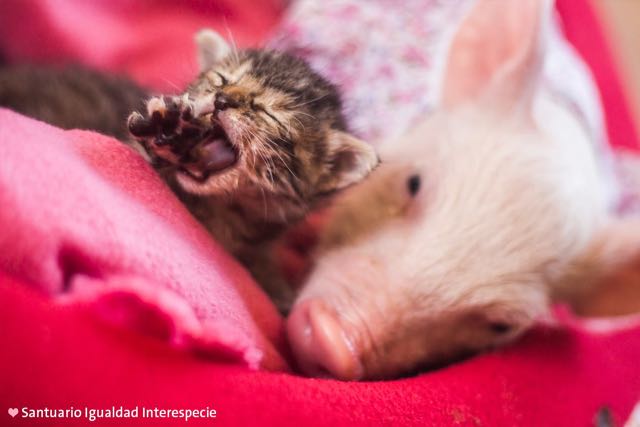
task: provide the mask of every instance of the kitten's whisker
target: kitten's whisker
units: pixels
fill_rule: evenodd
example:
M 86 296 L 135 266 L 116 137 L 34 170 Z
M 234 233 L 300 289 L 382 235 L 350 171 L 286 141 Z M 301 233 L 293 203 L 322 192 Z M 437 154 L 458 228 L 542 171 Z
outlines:
M 271 185 L 273 189 L 274 184 L 275 184 L 272 172 L 270 165 L 271 165 L 267 158 L 266 158 L 264 153 L 260 150 L 256 150 L 256 152 L 260 158 L 261 158 L 263 163 L 267 170 L 267 172 L 269 176 L 269 180 L 271 184 Z
M 268 166 L 268 170 L 270 175 L 272 184 L 272 188 L 275 190 L 276 187 L 275 178 L 273 174 L 277 169 L 272 157 L 268 154 L 270 154 L 265 148 L 264 151 L 264 157 L 266 162 Z M 265 140 L 263 140 L 261 144 L 265 144 Z M 280 179 L 279 182 L 281 181 Z
M 166 78 L 163 78 L 163 81 L 178 91 L 178 93 L 182 91 L 182 90 L 178 85 L 171 81 Z
M 265 165 L 266 168 L 269 175 L 269 179 L 273 188 L 275 185 L 275 180 L 273 174 L 273 164 L 269 159 L 267 155 L 262 149 L 258 148 L 257 151 L 262 160 Z
M 266 139 L 267 143 L 268 141 L 274 149 L 273 151 L 280 160 L 285 167 L 291 174 L 295 179 L 300 180 L 300 179 L 290 168 L 284 159 L 281 155 L 279 151 L 277 143 L 276 143 L 270 139 Z
M 298 108 L 320 100 L 328 96 L 330 94 L 326 94 L 313 99 L 312 99 L 302 103 L 291 106 L 289 107 L 294 108 Z
M 298 114 L 299 114 L 307 116 L 315 120 L 316 118 L 316 117 L 310 114 L 300 111 L 295 113 Z
M 260 157 L 267 168 L 267 171 L 269 175 L 269 179 L 271 184 L 271 188 L 274 189 L 275 187 L 275 180 L 274 180 L 272 168 L 275 169 L 275 165 L 271 162 L 268 161 L 268 158 L 264 152 L 263 154 L 262 148 L 264 145 L 264 139 L 259 136 L 251 129 L 247 128 L 245 131 L 254 141 L 257 140 L 258 144 L 248 144 L 256 157 Z
M 292 138 L 291 127 L 291 120 L 290 118 L 287 122 L 287 138 Z M 304 128 L 303 126 L 303 130 L 304 132 Z
M 239 51 L 234 37 L 229 26 L 228 27 L 228 22 L 224 16 L 224 24 L 230 43 L 231 47 L 231 51 L 233 55 L 236 65 L 237 66 L 241 65 L 240 64 L 240 60 Z
M 275 165 L 273 161 L 266 151 L 267 150 L 263 150 L 263 157 L 267 165 L 267 170 L 268 170 L 273 190 L 274 188 L 275 190 L 275 178 L 273 174 L 273 173 L 276 169 Z
M 264 211 L 264 219 L 267 220 L 268 216 L 268 205 L 266 199 L 266 195 L 263 187 L 259 187 L 260 189 L 263 201 Z
M 306 128 L 300 119 L 298 119 L 295 115 L 290 119 L 293 119 L 297 121 L 301 128 L 302 128 L 303 132 L 306 131 Z

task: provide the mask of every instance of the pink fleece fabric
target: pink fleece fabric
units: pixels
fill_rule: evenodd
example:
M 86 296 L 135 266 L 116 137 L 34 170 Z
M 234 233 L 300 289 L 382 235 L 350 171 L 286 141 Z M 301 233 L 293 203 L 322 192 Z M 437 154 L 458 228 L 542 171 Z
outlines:
M 0 5 L 0 50 L 8 61 L 79 62 L 109 71 L 125 73 L 147 86 L 162 92 L 180 90 L 191 80 L 196 70 L 195 49 L 192 36 L 201 28 L 212 28 L 229 37 L 239 46 L 255 45 L 261 43 L 277 21 L 284 7 L 284 0 L 90 0 L 1 0 Z
M 2 166 L 0 170 L 0 251 L 0 269 L 29 283 L 59 300 L 70 303 L 80 300 L 93 305 L 102 318 L 167 340 L 177 346 L 239 359 L 253 368 L 283 369 L 285 365 L 272 344 L 281 342 L 281 319 L 268 299 L 255 285 L 249 275 L 210 238 L 139 155 L 116 140 L 86 131 L 63 131 L 6 110 L 0 110 Z

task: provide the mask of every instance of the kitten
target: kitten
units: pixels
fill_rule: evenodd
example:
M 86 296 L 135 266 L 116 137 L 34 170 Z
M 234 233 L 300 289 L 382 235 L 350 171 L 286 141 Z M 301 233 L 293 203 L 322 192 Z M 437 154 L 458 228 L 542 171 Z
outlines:
M 335 192 L 363 179 L 378 164 L 378 157 L 370 146 L 346 132 L 341 100 L 337 89 L 302 60 L 283 52 L 252 49 L 233 51 L 218 34 L 210 30 L 203 30 L 197 36 L 201 73 L 183 95 L 154 97 L 147 102 L 147 117 L 135 112 L 129 116 L 128 125 L 130 132 L 145 148 L 153 163 L 195 216 L 201 221 L 220 243 L 243 263 L 270 295 L 282 311 L 286 311 L 293 299 L 293 293 L 280 274 L 272 258 L 273 244 L 290 226 L 303 218 L 310 209 Z

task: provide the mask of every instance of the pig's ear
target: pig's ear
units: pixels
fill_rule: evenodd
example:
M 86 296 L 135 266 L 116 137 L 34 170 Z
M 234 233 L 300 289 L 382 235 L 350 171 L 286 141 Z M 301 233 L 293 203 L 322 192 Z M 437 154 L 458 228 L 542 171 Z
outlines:
M 576 312 L 580 314 L 602 316 L 606 315 L 627 314 L 640 311 L 640 218 L 616 220 L 600 232 L 593 240 L 585 252 L 574 260 L 572 267 L 562 285 L 566 298 L 573 305 Z
M 345 188 L 362 180 L 378 165 L 379 161 L 378 155 L 371 145 L 345 132 L 330 129 L 327 141 L 327 149 L 326 168 L 319 182 L 319 193 L 328 193 Z
M 442 96 L 442 102 L 445 107 L 453 107 L 483 98 L 506 110 L 522 106 L 525 110 L 530 107 L 532 95 L 543 65 L 543 25 L 550 17 L 553 0 L 478 0 L 474 5 L 453 38 L 445 71 L 445 78 Z
M 223 58 L 228 55 L 231 49 L 227 42 L 216 32 L 210 29 L 203 29 L 198 32 L 195 37 L 195 41 L 197 46 L 199 67 L 201 72 L 209 69 Z

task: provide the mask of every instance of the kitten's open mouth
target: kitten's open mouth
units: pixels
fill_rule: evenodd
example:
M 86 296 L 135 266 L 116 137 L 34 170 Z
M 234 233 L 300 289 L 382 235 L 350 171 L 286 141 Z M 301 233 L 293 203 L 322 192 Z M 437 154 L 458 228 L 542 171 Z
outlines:
M 200 182 L 204 182 L 212 175 L 228 169 L 235 165 L 239 157 L 239 153 L 237 149 L 231 142 L 221 126 L 215 125 L 205 137 L 203 141 L 190 150 L 187 161 L 183 162 L 180 167 L 180 171 L 195 180 Z

